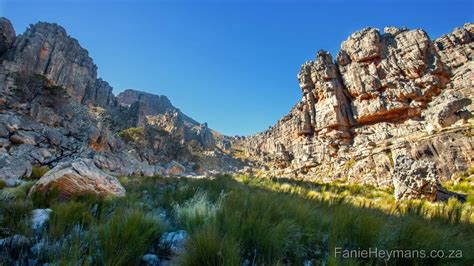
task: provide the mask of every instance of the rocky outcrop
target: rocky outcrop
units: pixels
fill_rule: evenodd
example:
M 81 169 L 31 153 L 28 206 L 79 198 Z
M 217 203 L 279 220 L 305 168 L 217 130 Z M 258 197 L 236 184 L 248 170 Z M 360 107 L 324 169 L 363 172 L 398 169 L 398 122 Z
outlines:
M 138 91 L 128 90 L 115 97 L 111 86 L 105 81 L 97 77 L 97 68 L 85 49 L 81 47 L 78 41 L 70 37 L 62 27 L 56 24 L 41 22 L 30 26 L 23 34 L 16 37 L 10 22 L 3 17 L 0 22 L 0 178 L 9 185 L 15 185 L 20 178 L 30 176 L 32 167 L 45 166 L 53 168 L 60 163 L 74 161 L 81 158 L 92 159 L 97 166 L 114 174 L 151 176 L 157 174 L 166 174 L 164 166 L 174 160 L 179 162 L 189 174 L 193 168 L 202 168 L 197 166 L 202 157 L 208 157 L 203 151 L 219 150 L 214 137 L 214 131 L 190 118 L 173 106 L 166 96 L 158 96 Z M 212 169 L 204 167 L 204 171 L 219 169 L 231 170 L 237 165 L 228 165 L 230 155 L 217 153 L 216 162 Z
M 401 155 L 396 158 L 393 176 L 393 182 L 395 197 L 396 199 L 409 198 L 422 198 L 435 199 L 438 185 L 438 180 L 434 173 L 434 163 L 426 161 L 420 160 L 415 161 L 406 156 Z
M 349 98 L 345 90 L 337 67 L 334 63 L 330 54 L 321 50 L 317 55 L 317 59 L 315 61 L 304 63 L 298 75 L 299 84 L 303 92 L 303 101 L 304 103 L 299 134 L 316 134 L 328 136 L 331 135 L 334 139 L 349 140 L 351 136 L 349 130 L 351 126 L 355 124 L 353 117 Z
M 0 178 L 13 186 L 20 177 L 30 176 L 32 167 L 45 165 L 53 167 L 85 158 L 90 159 L 97 167 L 115 174 L 129 174 L 140 175 L 202 173 L 213 170 L 236 171 L 249 161 L 241 161 L 242 151 L 253 166 L 269 170 L 270 175 L 294 178 L 317 178 L 329 181 L 341 178 L 354 182 L 385 186 L 404 184 L 418 192 L 399 193 L 400 195 L 425 194 L 411 174 L 421 169 L 428 169 L 429 175 L 420 175 L 423 182 L 432 184 L 428 177 L 433 176 L 436 181 L 449 178 L 456 172 L 464 171 L 473 163 L 472 134 L 474 105 L 472 85 L 474 45 L 474 25 L 467 24 L 433 41 L 423 30 L 387 27 L 383 32 L 372 28 L 366 28 L 349 36 L 334 60 L 330 54 L 319 50 L 315 60 L 304 63 L 297 76 L 303 97 L 289 113 L 267 131 L 249 137 L 233 138 L 221 135 L 209 128 L 207 124 L 194 121 L 172 105 L 168 98 L 128 89 L 115 97 L 111 85 L 97 77 L 97 68 L 85 50 L 58 25 L 43 22 L 30 26 L 24 34 L 15 37 L 12 25 L 5 19 L 0 19 Z M 406 167 L 396 158 L 405 154 L 406 160 L 420 164 L 416 168 Z M 397 191 L 410 191 L 400 187 Z
M 8 20 L 4 18 L 0 18 L 0 56 L 12 46 L 15 40 L 16 36 L 16 34 L 12 25 L 9 20 Z
M 80 46 L 77 40 L 69 37 L 64 29 L 57 24 L 43 23 L 38 23 L 28 28 L 26 32 L 16 38 L 15 47 L 8 59 L 14 63 L 15 71 L 20 72 L 34 73 L 43 75 L 56 84 L 67 89 L 68 93 L 78 101 L 82 102 L 87 91 L 94 88 L 97 69 L 87 51 Z
M 402 199 L 419 199 L 421 198 L 433 201 L 446 201 L 450 198 L 453 197 L 463 202 L 466 200 L 466 195 L 452 192 L 442 188 L 435 170 L 435 166 L 433 161 L 429 161 L 424 159 L 414 160 L 405 155 L 398 155 L 395 162 L 395 167 L 393 173 L 393 183 L 395 199 L 399 200 Z
M 12 72 L 26 73 L 43 75 L 54 85 L 63 87 L 67 90 L 68 94 L 81 103 L 98 106 L 105 108 L 112 108 L 116 106 L 115 97 L 112 93 L 112 89 L 106 82 L 101 79 L 97 79 L 97 67 L 89 56 L 88 51 L 81 47 L 77 40 L 68 36 L 64 28 L 56 24 L 41 22 L 29 27 L 26 32 L 18 36 L 15 41 L 13 49 L 10 49 L 3 64 Z M 0 28 L 4 35 L 11 33 Z M 12 40 L 11 36 L 7 40 Z
M 71 163 L 64 163 L 60 164 L 48 172 L 36 182 L 30 191 L 30 195 L 33 193 L 48 190 L 53 188 L 58 190 L 61 197 L 68 198 L 79 195 L 90 194 L 95 194 L 105 196 L 125 196 L 125 190 L 121 185 L 118 180 L 97 168 L 94 164 L 92 160 L 79 160 Z
M 140 110 L 140 114 L 144 116 L 162 114 L 169 110 L 172 111 L 176 109 L 171 103 L 167 97 L 163 95 L 155 95 L 139 91 L 128 89 L 118 94 L 117 97 L 118 102 L 122 105 L 129 107 L 133 104 L 138 105 Z
M 343 80 L 351 97 L 354 111 L 354 117 L 358 124 L 365 124 L 391 120 L 398 121 L 419 116 L 420 112 L 433 97 L 439 94 L 447 82 L 448 73 L 444 68 L 427 34 L 421 30 L 412 30 L 387 28 L 382 36 L 376 29 L 367 28 L 350 36 L 341 46 L 337 62 L 339 66 Z
M 196 141 L 200 146 L 210 150 L 216 148 L 216 142 L 212 133 L 206 123 L 201 124 L 190 118 L 181 112 L 178 108 L 174 107 L 166 96 L 160 95 L 154 95 L 147 93 L 129 89 L 117 95 L 117 100 L 120 105 L 128 108 L 127 116 L 129 122 L 127 127 L 138 127 L 151 126 L 168 133 L 184 142 Z
M 304 63 L 297 77 L 303 94 L 302 98 L 289 113 L 267 131 L 241 139 L 235 139 L 233 145 L 243 147 L 248 157 L 269 168 L 269 175 L 311 179 L 316 178 L 328 181 L 341 178 L 354 182 L 365 183 L 381 186 L 390 186 L 404 182 L 395 180 L 412 180 L 411 172 L 425 169 L 428 174 L 422 176 L 413 190 L 418 198 L 422 194 L 418 188 L 432 183 L 431 177 L 437 182 L 449 178 L 456 172 L 464 171 L 473 164 L 472 113 L 473 87 L 472 83 L 474 46 L 474 24 L 467 24 L 451 33 L 432 41 L 423 30 L 387 27 L 382 34 L 377 29 L 367 28 L 353 34 L 341 44 L 341 49 L 334 61 L 326 51 L 319 51 L 315 60 Z M 420 165 L 413 169 L 409 166 L 403 168 L 402 162 L 396 158 L 401 154 L 406 154 L 406 159 Z

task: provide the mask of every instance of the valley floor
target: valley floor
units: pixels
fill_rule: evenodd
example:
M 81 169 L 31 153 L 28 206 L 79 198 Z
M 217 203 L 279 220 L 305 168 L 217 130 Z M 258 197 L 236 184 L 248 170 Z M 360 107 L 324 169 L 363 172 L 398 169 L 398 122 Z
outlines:
M 444 203 L 431 203 L 419 200 L 395 202 L 391 191 L 356 185 L 336 184 L 322 184 L 280 179 L 265 179 L 244 175 L 236 176 L 222 175 L 211 179 L 196 179 L 153 177 L 121 177 L 120 181 L 127 190 L 127 196 L 120 198 L 99 198 L 89 195 L 66 201 L 60 200 L 53 191 L 46 195 L 26 196 L 34 181 L 28 181 L 18 187 L 0 189 L 0 265 L 31 265 L 47 263 L 52 265 L 292 265 L 471 265 L 474 260 L 474 220 L 471 179 L 458 184 L 446 184 L 461 192 L 470 192 L 469 200 L 463 204 L 454 200 Z M 52 209 L 47 225 L 31 229 L 31 212 L 39 207 Z M 363 251 L 368 249 L 388 252 L 403 251 L 397 254 L 390 253 L 391 257 L 383 256 L 364 258 Z M 351 251 L 352 257 L 345 256 Z

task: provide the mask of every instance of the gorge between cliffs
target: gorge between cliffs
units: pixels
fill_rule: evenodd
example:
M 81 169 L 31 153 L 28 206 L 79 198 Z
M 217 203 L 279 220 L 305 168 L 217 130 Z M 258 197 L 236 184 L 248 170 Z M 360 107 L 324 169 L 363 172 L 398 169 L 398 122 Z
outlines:
M 314 59 L 303 63 L 296 76 L 302 97 L 285 116 L 267 130 L 250 136 L 226 136 L 186 115 L 165 96 L 129 89 L 114 95 L 108 82 L 98 77 L 97 67 L 85 48 L 59 25 L 47 22 L 34 23 L 18 36 L 8 18 L 0 18 L 0 245 L 0 265 L 347 265 L 381 265 L 387 258 L 344 258 L 337 255 L 337 249 L 346 250 L 379 246 L 383 249 L 453 250 L 453 257 L 401 257 L 391 260 L 395 266 L 413 262 L 417 265 L 470 265 L 474 259 L 474 166 L 473 161 L 474 103 L 474 24 L 467 23 L 436 39 L 431 39 L 424 30 L 390 27 L 382 29 L 364 28 L 347 37 L 336 56 L 324 50 L 317 51 Z

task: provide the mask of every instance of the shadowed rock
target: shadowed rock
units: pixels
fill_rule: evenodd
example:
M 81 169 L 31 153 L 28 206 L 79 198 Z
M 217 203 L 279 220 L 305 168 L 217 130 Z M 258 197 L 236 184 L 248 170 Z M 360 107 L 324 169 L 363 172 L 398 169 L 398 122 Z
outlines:
M 10 21 L 4 17 L 0 17 L 0 56 L 12 46 L 15 40 L 16 36 L 14 29 Z

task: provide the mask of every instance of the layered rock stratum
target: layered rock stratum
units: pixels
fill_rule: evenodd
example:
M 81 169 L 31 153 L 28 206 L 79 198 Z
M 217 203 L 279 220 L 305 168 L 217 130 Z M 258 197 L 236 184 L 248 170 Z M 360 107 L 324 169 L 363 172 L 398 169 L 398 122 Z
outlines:
M 297 76 L 303 96 L 290 112 L 267 131 L 236 141 L 249 157 L 253 158 L 269 169 L 272 176 L 285 176 L 293 178 L 333 180 L 340 179 L 379 186 L 395 186 L 395 198 L 436 197 L 440 181 L 456 177 L 456 173 L 467 170 L 473 163 L 473 91 L 474 24 L 466 24 L 450 33 L 432 41 L 424 30 L 388 27 L 382 32 L 373 28 L 366 28 L 351 35 L 341 45 L 341 49 L 334 60 L 328 52 L 320 50 L 315 60 L 304 63 Z

